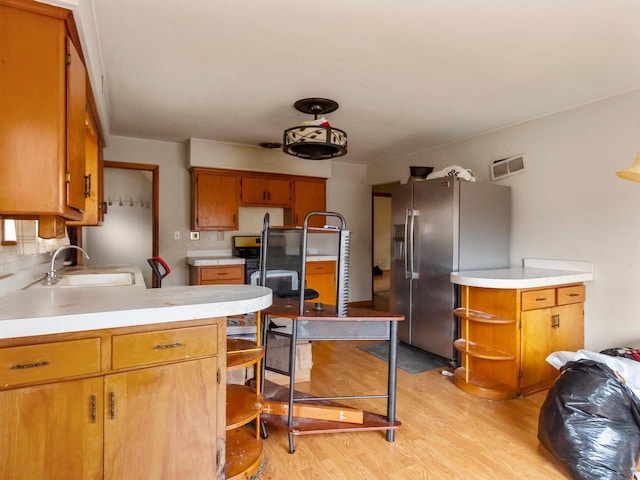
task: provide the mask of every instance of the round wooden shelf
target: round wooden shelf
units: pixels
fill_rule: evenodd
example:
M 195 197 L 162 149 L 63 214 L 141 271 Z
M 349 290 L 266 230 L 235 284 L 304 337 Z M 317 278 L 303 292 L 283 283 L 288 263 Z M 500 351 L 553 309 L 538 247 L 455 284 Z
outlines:
M 482 345 L 472 342 L 467 343 L 466 339 L 458 339 L 454 341 L 454 347 L 461 352 L 475 358 L 486 359 L 484 360 L 507 361 L 516 360 L 516 355 L 494 349 L 488 348 Z
M 505 318 L 501 318 L 491 314 L 484 312 L 476 310 L 468 310 L 463 307 L 459 307 L 454 310 L 454 315 L 459 318 L 468 320 L 477 323 L 500 324 L 512 324 L 516 322 L 516 319 Z
M 226 476 L 227 480 L 251 479 L 257 474 L 261 467 L 263 459 L 263 445 L 262 440 L 256 437 L 255 429 L 248 427 L 240 427 L 227 432 L 226 443 Z
M 256 343 L 248 340 L 229 338 L 227 341 L 227 371 L 229 371 L 247 367 L 252 365 L 263 358 L 264 354 L 264 347 L 256 345 Z
M 254 388 L 242 385 L 228 384 L 227 389 L 226 424 L 227 430 L 231 430 L 250 422 L 259 416 L 263 408 L 263 400 L 261 396 L 257 394 Z
M 469 372 L 469 382 L 465 381 L 467 372 L 465 368 L 460 367 L 454 370 L 454 384 L 462 390 L 468 393 L 485 398 L 495 400 L 505 400 L 517 397 L 517 390 L 488 377 Z

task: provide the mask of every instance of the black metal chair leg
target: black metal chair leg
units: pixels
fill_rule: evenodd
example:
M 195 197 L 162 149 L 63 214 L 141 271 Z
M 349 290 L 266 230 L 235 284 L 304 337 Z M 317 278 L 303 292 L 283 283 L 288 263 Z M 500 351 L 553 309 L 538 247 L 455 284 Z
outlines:
M 289 448 L 288 452 L 291 454 L 295 453 L 295 451 L 293 435 L 294 434 L 290 433 L 288 435 L 289 444 Z

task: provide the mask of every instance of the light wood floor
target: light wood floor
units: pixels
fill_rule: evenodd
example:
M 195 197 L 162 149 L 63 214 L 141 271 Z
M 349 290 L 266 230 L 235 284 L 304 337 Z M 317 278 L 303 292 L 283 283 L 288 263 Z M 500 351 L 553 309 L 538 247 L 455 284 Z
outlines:
M 320 479 L 324 480 L 355 479 L 507 480 L 516 479 L 541 480 L 567 479 L 562 466 L 537 440 L 538 412 L 547 392 L 507 401 L 490 401 L 467 394 L 456 388 L 449 377 L 444 376 L 437 370 L 411 375 L 398 370 L 397 416 L 404 423 L 396 432 L 396 442 L 387 442 L 383 432 L 348 433 L 295 436 L 296 453 L 288 454 L 287 432 L 270 429 L 264 444 L 266 463 L 260 479 Z M 385 393 L 386 363 L 358 349 L 357 345 L 367 342 L 313 342 L 312 382 L 300 384 L 300 389 L 319 395 L 366 393 Z M 380 413 L 385 411 L 384 400 L 350 402 Z

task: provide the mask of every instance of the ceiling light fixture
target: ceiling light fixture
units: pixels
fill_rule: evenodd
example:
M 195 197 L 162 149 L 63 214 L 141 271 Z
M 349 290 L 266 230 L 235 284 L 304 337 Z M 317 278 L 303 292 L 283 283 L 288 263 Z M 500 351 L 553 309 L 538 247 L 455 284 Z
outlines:
M 299 126 L 286 129 L 283 136 L 283 151 L 287 154 L 310 160 L 323 160 L 342 156 L 347 153 L 347 136 L 346 132 L 330 126 L 329 122 L 323 117 L 319 119 L 318 116 L 333 112 L 338 109 L 338 103 L 332 100 L 320 98 L 307 98 L 295 102 L 294 106 L 298 111 L 314 115 L 314 120 L 306 122 Z
M 619 177 L 636 182 L 640 182 L 640 151 L 629 168 L 616 172 Z

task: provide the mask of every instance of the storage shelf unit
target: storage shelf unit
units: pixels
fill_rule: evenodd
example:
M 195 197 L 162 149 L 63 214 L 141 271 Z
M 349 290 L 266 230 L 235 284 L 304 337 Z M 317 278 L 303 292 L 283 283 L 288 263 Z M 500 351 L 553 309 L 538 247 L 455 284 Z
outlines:
M 259 471 L 263 461 L 263 444 L 260 434 L 260 416 L 263 409 L 263 398 L 256 386 L 260 385 L 261 363 L 264 357 L 264 348 L 260 342 L 260 335 L 256 333 L 256 342 L 244 339 L 227 338 L 227 372 L 254 366 L 255 382 L 254 386 L 227 384 L 226 435 L 226 480 L 252 479 Z M 256 332 L 260 332 L 260 312 L 256 312 Z
M 461 307 L 454 310 L 454 315 L 460 319 L 461 337 L 453 343 L 462 356 L 462 364 L 454 373 L 454 384 L 464 391 L 483 397 L 497 400 L 513 398 L 518 395 L 524 395 L 548 388 L 558 375 L 558 371 L 546 363 L 546 357 L 554 351 L 561 350 L 575 351 L 583 347 L 583 303 L 585 299 L 585 288 L 583 284 L 550 285 L 539 288 L 494 288 L 463 286 L 461 290 Z

